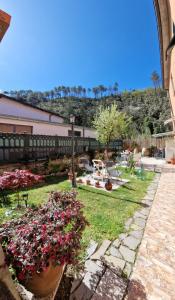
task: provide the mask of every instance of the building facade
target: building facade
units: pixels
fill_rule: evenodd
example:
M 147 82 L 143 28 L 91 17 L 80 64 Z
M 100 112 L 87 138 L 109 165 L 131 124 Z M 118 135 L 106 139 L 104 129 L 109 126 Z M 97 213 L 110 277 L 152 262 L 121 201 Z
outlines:
M 165 124 L 171 124 L 173 131 L 169 133 L 171 135 L 166 139 L 165 156 L 166 160 L 169 161 L 175 156 L 175 97 L 175 0 L 154 0 L 155 12 L 156 12 L 158 28 L 160 47 L 161 60 L 162 74 L 163 85 L 164 89 L 166 89 L 169 94 L 171 111 L 171 119 L 165 121 Z
M 161 60 L 162 71 L 163 87 L 169 92 L 171 109 L 171 120 L 168 120 L 168 122 L 172 122 L 174 131 L 175 131 L 175 46 L 174 48 L 172 42 L 175 35 L 175 0 L 154 0 L 155 9 L 157 18 L 158 29 L 160 46 Z
M 50 135 L 67 136 L 71 136 L 72 132 L 71 131 L 71 124 L 66 124 L 63 117 L 55 113 L 35 107 L 22 101 L 22 102 L 11 97 L 5 96 L 7 95 L 0 94 L 0 133 L 24 133 L 38 135 Z M 95 130 L 88 128 L 84 128 L 80 126 L 75 126 L 75 136 L 95 138 L 96 137 Z

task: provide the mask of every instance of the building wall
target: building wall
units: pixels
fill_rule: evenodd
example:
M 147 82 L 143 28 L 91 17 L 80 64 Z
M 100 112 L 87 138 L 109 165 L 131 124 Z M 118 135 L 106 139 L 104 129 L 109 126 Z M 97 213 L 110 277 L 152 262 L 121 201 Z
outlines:
M 1 116 L 0 117 L 0 123 L 5 124 L 19 125 L 28 126 L 32 126 L 32 130 L 33 134 L 40 135 L 53 135 L 64 136 L 68 136 L 68 131 L 71 130 L 71 125 L 67 124 L 57 124 L 41 121 L 28 120 L 12 118 Z M 84 128 L 84 137 L 86 137 L 95 138 L 96 136 L 95 130 L 88 128 Z M 83 128 L 79 126 L 75 126 L 75 130 L 81 132 L 81 137 L 83 137 Z
M 175 47 L 174 47 L 171 53 L 170 71 L 170 75 L 169 90 L 170 97 L 172 105 L 173 115 L 174 118 L 175 116 Z M 170 18 L 171 22 L 170 26 L 172 26 L 171 30 L 172 32 L 172 37 L 173 35 L 173 22 L 175 27 L 175 1 L 173 0 L 169 0 L 170 14 Z
M 64 119 L 58 116 L 53 115 L 48 112 L 45 112 L 40 110 L 26 105 L 21 103 L 19 103 L 4 97 L 0 98 L 0 114 L 2 115 L 6 115 L 30 119 L 36 120 L 49 121 L 55 122 L 58 123 L 63 123 L 64 121 Z

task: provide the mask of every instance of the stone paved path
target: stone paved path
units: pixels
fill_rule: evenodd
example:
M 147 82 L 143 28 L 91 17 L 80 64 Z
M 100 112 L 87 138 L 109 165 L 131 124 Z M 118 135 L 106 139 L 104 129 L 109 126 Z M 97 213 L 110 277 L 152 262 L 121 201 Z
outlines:
M 100 245 L 92 241 L 88 251 L 84 270 L 73 283 L 71 293 L 70 300 L 122 300 L 126 294 L 127 291 L 128 281 L 132 272 L 139 246 L 142 239 L 147 219 L 156 193 L 160 176 L 158 173 L 155 178 L 148 188 L 146 196 L 141 200 L 141 208 L 137 211 L 135 213 L 132 218 L 128 219 L 125 224 L 125 232 L 119 235 L 118 239 L 112 242 L 108 240 L 104 240 L 102 244 Z
M 158 188 L 152 207 L 147 223 L 143 239 L 139 249 L 135 266 L 130 279 L 129 290 L 128 295 L 126 299 L 131 300 L 175 300 L 175 166 L 168 165 L 163 168 Z

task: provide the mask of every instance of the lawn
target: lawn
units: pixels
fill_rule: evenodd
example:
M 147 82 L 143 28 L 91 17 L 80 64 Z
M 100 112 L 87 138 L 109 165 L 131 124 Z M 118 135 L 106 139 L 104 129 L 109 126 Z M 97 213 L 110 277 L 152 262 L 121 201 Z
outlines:
M 105 239 L 115 240 L 119 234 L 124 231 L 124 225 L 126 220 L 133 215 L 134 211 L 140 207 L 141 205 L 140 201 L 144 196 L 148 187 L 154 176 L 154 173 L 150 172 L 145 172 L 145 180 L 142 180 L 130 175 L 123 171 L 122 177 L 130 179 L 130 182 L 126 185 L 121 187 L 117 190 L 110 193 L 92 188 L 88 186 L 79 185 L 77 189 L 78 194 L 77 198 L 84 204 L 84 213 L 90 224 L 84 231 L 82 243 L 85 248 L 91 239 L 93 239 L 99 242 Z M 65 178 L 57 179 L 59 178 L 51 178 L 42 186 L 35 187 L 28 190 L 29 198 L 29 204 L 37 205 L 45 202 L 48 198 L 49 192 L 60 190 L 71 190 L 71 183 Z M 11 206 L 0 208 L 0 223 L 12 218 L 17 217 L 23 213 L 24 209 L 19 211 L 11 209 L 14 207 L 15 195 L 11 193 L 10 197 L 11 201 Z

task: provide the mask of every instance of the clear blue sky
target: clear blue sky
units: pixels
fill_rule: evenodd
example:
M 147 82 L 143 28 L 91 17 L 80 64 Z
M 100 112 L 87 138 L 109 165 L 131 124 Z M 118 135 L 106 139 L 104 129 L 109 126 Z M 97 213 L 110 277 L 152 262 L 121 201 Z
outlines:
M 47 90 L 59 85 L 67 85 L 69 86 L 80 85 L 87 87 L 103 84 L 108 86 L 117 81 L 119 84 L 119 90 L 144 88 L 152 85 L 150 78 L 151 71 L 156 70 L 160 73 L 160 66 L 159 49 L 156 22 L 152 0 L 46 0 L 0 0 L 0 8 L 12 15 L 12 19 L 11 26 L 0 45 L 0 90 L 22 89 Z

